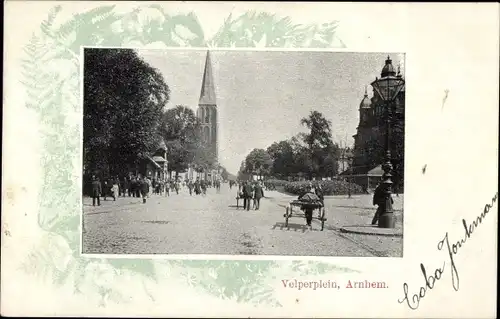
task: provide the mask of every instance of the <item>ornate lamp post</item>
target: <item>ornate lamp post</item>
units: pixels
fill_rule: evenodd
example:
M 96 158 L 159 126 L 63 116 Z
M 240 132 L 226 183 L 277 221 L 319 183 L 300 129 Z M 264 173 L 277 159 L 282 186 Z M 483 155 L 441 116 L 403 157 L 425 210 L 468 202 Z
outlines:
M 374 89 L 385 105 L 385 122 L 386 130 L 384 147 L 385 149 L 385 162 L 382 166 L 384 172 L 383 177 L 384 193 L 385 197 L 383 210 L 379 218 L 378 226 L 381 228 L 395 228 L 395 221 L 393 213 L 392 200 L 392 194 L 391 190 L 392 186 L 392 175 L 391 152 L 391 136 L 392 110 L 393 104 L 399 93 L 403 88 L 405 84 L 404 79 L 400 76 L 394 76 L 395 72 L 388 71 L 392 68 L 392 62 L 388 56 L 384 70 L 387 68 L 386 77 L 382 72 L 383 78 L 377 79 L 371 84 Z

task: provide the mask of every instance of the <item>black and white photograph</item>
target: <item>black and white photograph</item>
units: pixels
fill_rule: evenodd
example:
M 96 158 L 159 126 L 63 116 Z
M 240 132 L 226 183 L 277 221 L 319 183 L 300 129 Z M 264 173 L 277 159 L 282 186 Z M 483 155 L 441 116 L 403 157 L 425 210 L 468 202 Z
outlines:
M 403 257 L 403 244 L 405 105 L 405 54 L 400 52 L 359 52 L 193 49 L 83 48 L 83 111 L 82 254 L 147 255 L 177 255 Z

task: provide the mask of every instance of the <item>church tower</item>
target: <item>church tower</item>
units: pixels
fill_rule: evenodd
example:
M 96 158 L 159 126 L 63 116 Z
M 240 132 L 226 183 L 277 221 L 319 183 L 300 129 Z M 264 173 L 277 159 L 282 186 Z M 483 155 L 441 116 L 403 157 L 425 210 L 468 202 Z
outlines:
M 213 76 L 210 56 L 210 52 L 208 50 L 207 52 L 204 71 L 198 108 L 197 112 L 197 116 L 201 124 L 201 134 L 202 140 L 208 147 L 210 154 L 216 164 L 218 161 L 218 149 L 217 110 L 217 106 Z

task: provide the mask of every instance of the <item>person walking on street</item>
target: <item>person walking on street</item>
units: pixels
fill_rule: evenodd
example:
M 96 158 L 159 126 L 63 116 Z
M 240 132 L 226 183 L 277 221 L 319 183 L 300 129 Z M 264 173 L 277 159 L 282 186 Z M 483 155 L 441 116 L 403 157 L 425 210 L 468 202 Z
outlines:
M 151 195 L 152 189 L 152 182 L 150 178 L 148 177 L 146 177 L 146 181 L 148 185 L 148 190 L 147 195 L 148 199 Z
M 200 184 L 201 190 L 203 195 L 206 195 L 207 187 L 207 182 L 205 180 L 201 180 Z
M 194 184 L 194 190 L 196 195 L 199 195 L 201 192 L 201 187 L 199 179 L 197 178 Z
M 143 181 L 144 183 L 144 179 L 143 177 L 139 175 L 137 178 L 137 182 L 135 190 L 136 193 L 136 197 L 140 198 L 141 196 L 141 185 Z
M 144 205 L 146 202 L 147 197 L 149 192 L 149 183 L 147 182 L 147 178 L 143 178 L 140 182 L 140 190 L 142 197 Z
M 129 186 L 129 197 L 136 197 L 136 192 L 137 182 L 135 176 L 131 176 Z
M 260 206 L 260 200 L 263 196 L 264 198 L 264 193 L 263 188 L 260 182 L 256 184 L 256 185 L 254 188 L 254 195 L 255 209 L 258 210 L 259 210 Z
M 250 209 L 250 203 L 252 198 L 253 192 L 253 188 L 250 182 L 246 182 L 243 188 L 244 198 L 246 198 L 246 210 L 249 211 Z
M 123 197 L 125 197 L 127 192 L 130 198 L 130 194 L 129 187 L 130 187 L 128 178 L 126 177 L 124 177 L 122 181 L 122 186 L 120 190 L 122 194 Z
M 112 187 L 111 188 L 113 200 L 114 200 L 115 202 L 119 195 L 119 183 L 118 179 L 113 179 L 112 183 Z
M 174 183 L 174 187 L 177 195 L 178 194 L 179 194 L 180 185 L 179 181 L 175 181 Z
M 166 196 L 170 196 L 170 183 L 168 179 L 166 179 L 164 185 L 165 190 L 165 194 Z
M 315 193 L 318 197 L 323 207 L 322 208 L 318 210 L 318 216 L 320 219 L 321 215 L 321 209 L 324 209 L 324 195 L 321 184 L 319 182 L 315 188 Z
M 109 181 L 105 179 L 103 184 L 102 195 L 104 200 L 106 201 L 107 195 L 108 191 L 109 193 L 110 186 L 108 182 Z
M 98 178 L 97 179 L 94 175 L 92 178 L 92 196 L 93 206 L 95 206 L 97 201 L 97 205 L 100 206 L 100 197 L 102 192 L 102 188 L 101 183 Z
M 193 186 L 193 184 L 191 180 L 189 180 L 187 184 L 187 188 L 188 186 L 190 196 L 192 196 Z

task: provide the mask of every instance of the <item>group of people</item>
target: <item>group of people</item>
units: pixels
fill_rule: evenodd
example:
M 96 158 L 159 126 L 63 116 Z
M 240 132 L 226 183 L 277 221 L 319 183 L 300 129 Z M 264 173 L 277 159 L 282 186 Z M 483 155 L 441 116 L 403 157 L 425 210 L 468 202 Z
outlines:
M 219 192 L 221 187 L 221 181 L 217 180 L 213 181 L 196 179 L 195 181 L 189 180 L 182 183 L 178 180 L 172 179 L 166 179 L 164 180 L 146 177 L 139 175 L 137 177 L 132 175 L 121 179 L 117 177 L 101 181 L 98 177 L 92 176 L 92 190 L 93 206 L 100 205 L 100 197 L 103 197 L 105 201 L 108 196 L 113 198 L 114 202 L 119 196 L 126 197 L 133 197 L 142 198 L 145 204 L 147 198 L 152 194 L 170 196 L 171 192 L 179 193 L 183 186 L 187 187 L 190 195 L 196 194 L 197 195 L 206 195 L 207 188 L 214 187 Z
M 244 181 L 239 184 L 238 195 L 239 198 L 243 198 L 244 202 L 244 209 L 250 210 L 250 205 L 253 200 L 253 209 L 259 210 L 260 206 L 260 199 L 264 197 L 264 192 L 263 187 L 261 181 Z M 231 183 L 230 186 L 231 188 Z
M 125 185 L 117 178 L 104 180 L 103 184 L 98 177 L 94 176 L 92 178 L 92 192 L 93 206 L 97 205 L 100 206 L 100 196 L 104 197 L 104 201 L 109 196 L 113 198 L 114 202 L 121 194 L 124 198 L 126 193 L 130 196 L 143 198 L 143 203 L 146 203 L 146 198 L 149 197 L 149 193 L 152 185 L 152 181 L 149 178 L 140 176 L 130 178 L 130 182 Z

